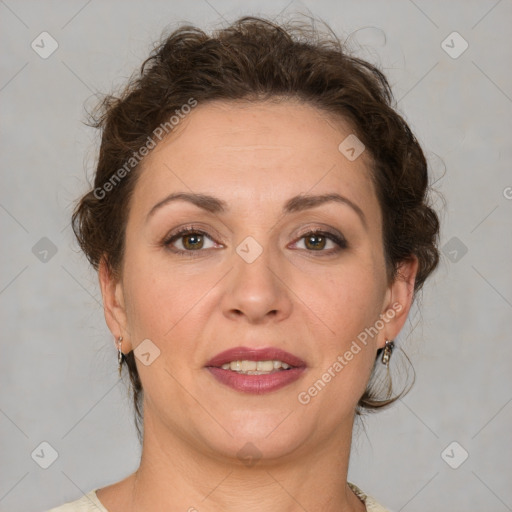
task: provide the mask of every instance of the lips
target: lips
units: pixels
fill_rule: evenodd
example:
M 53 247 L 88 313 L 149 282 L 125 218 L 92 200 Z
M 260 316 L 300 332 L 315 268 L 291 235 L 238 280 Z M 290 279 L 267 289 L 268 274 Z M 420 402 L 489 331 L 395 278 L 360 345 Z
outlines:
M 205 367 L 215 367 L 219 368 L 224 364 L 233 361 L 239 361 L 243 360 L 254 361 L 259 361 L 278 360 L 296 368 L 305 368 L 306 364 L 303 360 L 296 356 L 278 348 L 266 348 L 258 349 L 239 346 L 219 353 L 206 363 Z

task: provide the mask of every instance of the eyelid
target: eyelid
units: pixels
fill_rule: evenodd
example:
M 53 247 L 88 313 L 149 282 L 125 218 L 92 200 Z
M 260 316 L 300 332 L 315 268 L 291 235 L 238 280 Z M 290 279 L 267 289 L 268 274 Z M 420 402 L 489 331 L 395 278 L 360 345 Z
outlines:
M 213 238 L 223 238 L 215 233 L 213 236 L 210 232 L 213 229 L 209 228 L 201 228 L 200 226 L 193 224 L 187 224 L 178 227 L 170 231 L 163 239 L 162 243 L 169 243 L 174 238 L 178 238 L 187 234 L 196 233 L 200 234 L 209 238 L 214 242 L 219 243 Z
M 338 230 L 334 228 L 324 225 L 319 224 L 319 225 L 308 226 L 298 230 L 297 237 L 301 237 L 307 234 L 321 232 L 325 233 L 330 234 L 339 238 L 344 239 L 343 234 Z
M 300 239 L 309 234 L 318 234 L 327 235 L 331 237 L 338 242 L 344 244 L 342 245 L 348 246 L 348 242 L 344 235 L 338 230 L 334 228 L 326 226 L 318 225 L 320 226 L 310 226 L 300 229 L 297 234 L 295 239 L 296 241 Z
M 223 247 L 223 244 L 216 241 L 209 232 L 194 225 L 184 225 L 173 230 L 163 238 L 161 245 L 172 253 L 189 257 L 195 257 L 199 256 L 206 251 L 214 248 L 201 248 L 197 250 L 187 250 L 174 247 L 174 242 L 179 239 L 191 234 L 198 234 L 210 240 L 218 246 Z M 215 247 L 216 249 L 220 247 Z
M 318 235 L 323 236 L 335 243 L 339 247 L 330 250 L 308 251 L 306 252 L 332 254 L 348 248 L 348 242 L 341 232 L 333 228 L 327 227 L 315 227 L 309 226 L 300 230 L 296 235 L 292 245 L 294 245 L 308 235 Z M 177 227 L 164 237 L 162 245 L 169 247 L 172 252 L 180 254 L 187 253 L 188 255 L 203 252 L 207 249 L 190 250 L 186 250 L 175 248 L 170 248 L 173 242 L 189 234 L 198 234 L 209 239 L 216 244 L 225 247 L 224 244 L 217 242 L 208 231 L 193 224 Z
M 309 228 L 297 235 L 292 245 L 296 244 L 308 236 L 315 235 L 324 237 L 333 242 L 338 247 L 327 250 L 320 250 L 316 251 L 312 250 L 306 250 L 307 253 L 322 255 L 326 256 L 335 254 L 341 251 L 348 249 L 348 242 L 344 236 L 336 230 L 332 230 L 327 228 Z

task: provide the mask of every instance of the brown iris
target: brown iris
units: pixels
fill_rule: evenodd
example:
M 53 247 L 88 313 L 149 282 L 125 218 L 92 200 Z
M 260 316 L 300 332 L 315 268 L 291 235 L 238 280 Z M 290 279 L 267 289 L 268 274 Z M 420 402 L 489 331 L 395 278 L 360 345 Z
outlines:
M 305 238 L 305 246 L 309 249 L 322 249 L 325 247 L 326 241 L 326 237 L 318 234 L 314 234 L 306 237 Z
M 187 249 L 191 249 L 193 250 L 202 248 L 204 243 L 204 238 L 202 234 L 196 233 L 189 234 L 183 235 L 183 246 Z

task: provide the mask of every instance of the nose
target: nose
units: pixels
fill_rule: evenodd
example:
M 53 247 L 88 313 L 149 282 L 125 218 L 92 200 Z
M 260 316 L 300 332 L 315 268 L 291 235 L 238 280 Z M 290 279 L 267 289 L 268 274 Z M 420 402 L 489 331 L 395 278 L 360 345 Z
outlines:
M 264 250 L 256 260 L 249 263 L 236 253 L 233 255 L 234 267 L 227 277 L 228 281 L 222 300 L 222 307 L 224 315 L 233 321 L 242 319 L 251 324 L 265 323 L 270 321 L 278 322 L 290 317 L 293 305 L 291 298 L 291 292 L 286 282 L 286 276 L 275 260 L 271 259 L 270 251 Z

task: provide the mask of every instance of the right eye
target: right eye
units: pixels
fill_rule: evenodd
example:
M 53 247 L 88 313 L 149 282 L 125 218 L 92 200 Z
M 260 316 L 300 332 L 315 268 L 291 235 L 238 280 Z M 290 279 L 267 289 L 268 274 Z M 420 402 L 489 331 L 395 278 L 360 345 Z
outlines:
M 164 242 L 164 245 L 177 254 L 184 254 L 199 251 L 202 249 L 208 249 L 214 247 L 215 242 L 212 239 L 205 231 L 187 227 L 179 230 L 175 233 L 171 234 Z M 206 246 L 204 245 L 208 239 L 212 243 Z

